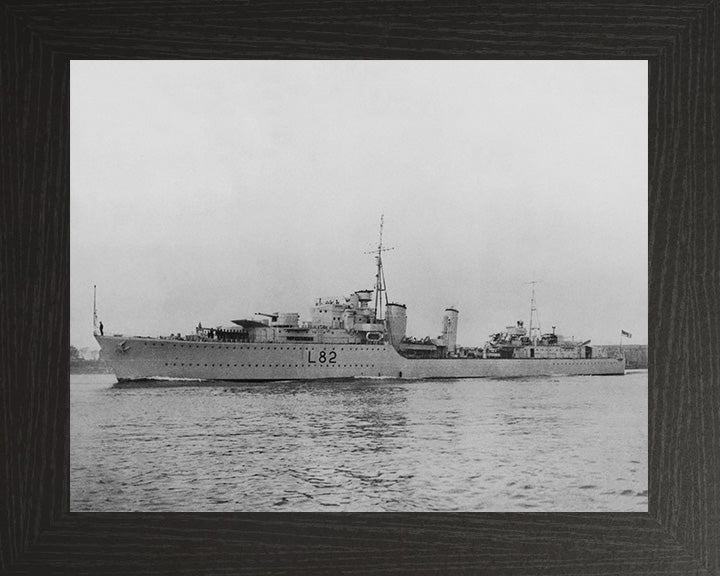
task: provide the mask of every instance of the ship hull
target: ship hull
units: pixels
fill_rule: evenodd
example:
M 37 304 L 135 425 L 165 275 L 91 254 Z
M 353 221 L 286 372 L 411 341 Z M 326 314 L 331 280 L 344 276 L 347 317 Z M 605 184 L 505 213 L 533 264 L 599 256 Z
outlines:
M 236 381 L 337 379 L 382 377 L 415 379 L 434 378 L 478 378 L 483 377 L 502 378 L 561 375 L 610 375 L 624 374 L 625 360 L 616 358 L 568 359 L 409 359 L 402 356 L 390 345 L 344 344 L 241 343 L 189 341 L 153 338 L 132 338 L 99 335 L 95 337 L 101 348 L 101 357 L 110 365 L 119 381 L 151 379 L 227 380 Z

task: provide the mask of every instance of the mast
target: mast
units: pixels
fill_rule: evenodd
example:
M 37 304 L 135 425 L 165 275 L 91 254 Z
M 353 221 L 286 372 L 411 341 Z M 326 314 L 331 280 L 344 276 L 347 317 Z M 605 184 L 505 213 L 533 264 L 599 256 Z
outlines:
M 387 298 L 385 281 L 382 263 L 382 252 L 393 250 L 395 248 L 384 248 L 382 244 L 384 221 L 384 215 L 381 215 L 379 241 L 376 253 L 376 261 L 377 267 L 375 293 L 375 308 L 374 312 L 376 320 L 382 320 L 383 292 L 385 295 L 385 305 L 387 305 Z
M 540 327 L 539 316 L 537 315 L 537 311 L 535 299 L 535 285 L 541 281 L 534 280 L 527 283 L 532 285 L 532 290 L 530 308 L 530 315 L 529 330 L 528 334 L 532 343 L 535 344 L 536 340 L 533 337 L 533 316 L 538 318 L 537 326 L 537 330 L 541 331 Z
M 93 320 L 94 334 L 98 334 L 97 325 L 97 318 L 96 297 L 96 285 L 93 286 L 94 291 L 93 302 Z

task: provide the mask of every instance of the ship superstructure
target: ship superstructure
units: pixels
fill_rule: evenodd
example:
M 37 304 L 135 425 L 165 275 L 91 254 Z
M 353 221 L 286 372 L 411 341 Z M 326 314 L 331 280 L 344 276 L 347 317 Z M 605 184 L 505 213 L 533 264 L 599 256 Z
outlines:
M 482 346 L 466 347 L 457 345 L 458 310 L 453 307 L 445 308 L 440 335 L 434 338 L 413 338 L 406 335 L 407 309 L 404 304 L 388 302 L 381 254 L 390 249 L 383 247 L 381 219 L 380 240 L 374 253 L 377 269 L 374 290 L 360 289 L 343 298 L 318 298 L 311 310 L 310 319 L 302 322 L 298 312 L 258 313 L 257 318 L 232 320 L 232 325 L 207 328 L 199 324 L 193 334 L 164 337 L 135 337 L 95 334 L 104 358 L 112 367 L 119 381 L 156 378 L 216 380 L 270 380 L 367 377 L 418 378 L 511 377 L 563 374 L 624 374 L 625 362 L 623 358 L 595 358 L 589 340 L 579 343 L 563 341 L 555 332 L 539 335 L 526 330 L 522 320 L 494 335 Z

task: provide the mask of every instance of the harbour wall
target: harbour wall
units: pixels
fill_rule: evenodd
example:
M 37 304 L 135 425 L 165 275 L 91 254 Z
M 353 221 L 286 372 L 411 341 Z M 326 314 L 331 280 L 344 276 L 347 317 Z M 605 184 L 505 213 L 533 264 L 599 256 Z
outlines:
M 618 355 L 621 351 L 625 356 L 627 369 L 648 369 L 648 345 L 623 345 L 622 348 L 618 345 L 599 345 L 594 348 L 601 354 L 610 357 Z

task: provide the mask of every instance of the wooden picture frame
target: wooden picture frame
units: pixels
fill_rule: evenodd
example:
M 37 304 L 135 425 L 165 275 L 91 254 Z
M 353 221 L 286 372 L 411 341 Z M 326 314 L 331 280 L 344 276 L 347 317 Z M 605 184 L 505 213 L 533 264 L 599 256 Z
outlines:
M 0 167 L 0 335 L 0 572 L 46 574 L 423 573 L 576 574 L 720 574 L 720 195 L 720 2 L 536 2 L 385 3 L 201 2 L 34 3 L 9 0 L 0 7 Z M 73 59 L 136 59 L 141 58 L 314 58 L 646 59 L 649 63 L 649 288 L 650 303 L 649 434 L 649 513 L 279 514 L 127 514 L 69 513 L 69 62 Z

